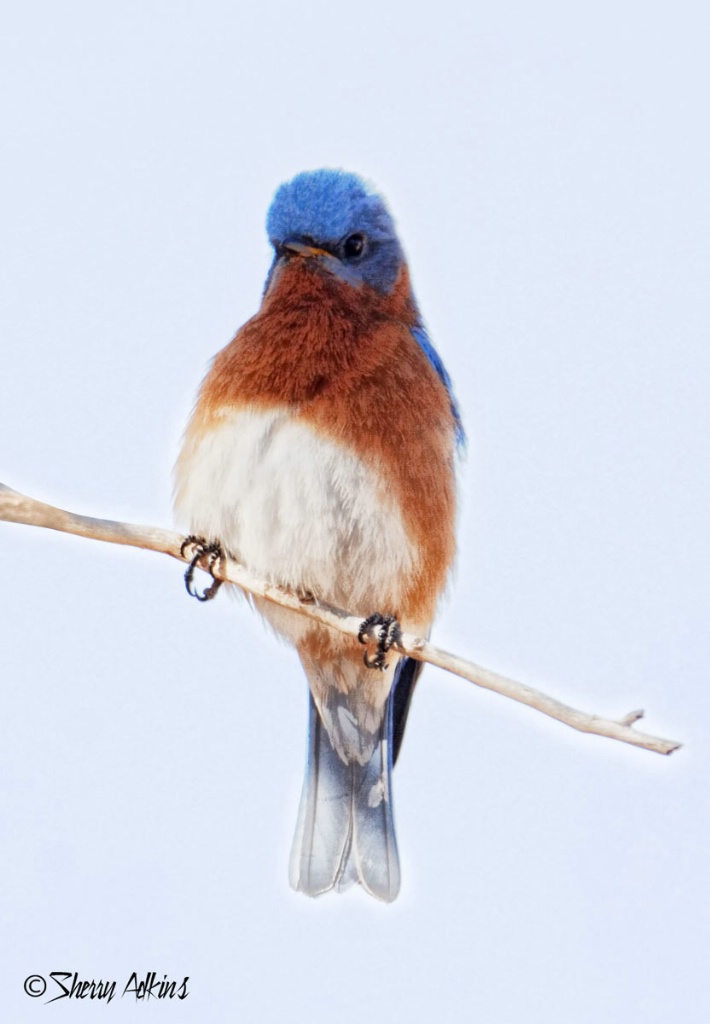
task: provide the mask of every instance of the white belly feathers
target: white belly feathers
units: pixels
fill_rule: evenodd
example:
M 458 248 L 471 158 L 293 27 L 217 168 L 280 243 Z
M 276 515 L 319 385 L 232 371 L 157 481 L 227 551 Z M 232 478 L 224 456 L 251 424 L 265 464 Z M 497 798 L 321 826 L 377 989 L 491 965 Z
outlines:
M 416 552 L 407 534 L 397 504 L 388 492 L 384 478 L 343 447 L 324 439 L 304 423 L 295 421 L 287 411 L 242 411 L 227 414 L 203 438 L 186 449 L 178 463 L 176 483 L 176 516 L 192 532 L 218 541 L 254 573 L 270 581 L 306 591 L 358 614 L 397 606 L 401 581 L 409 577 L 416 563 Z

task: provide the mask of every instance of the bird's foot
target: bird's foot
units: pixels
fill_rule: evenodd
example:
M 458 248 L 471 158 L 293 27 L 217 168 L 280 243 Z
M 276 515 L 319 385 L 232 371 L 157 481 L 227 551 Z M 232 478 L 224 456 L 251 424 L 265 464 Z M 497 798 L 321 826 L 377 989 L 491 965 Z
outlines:
M 190 547 L 193 552 L 193 557 L 184 575 L 185 585 L 188 593 L 199 601 L 205 602 L 214 598 L 223 582 L 215 577 L 214 572 L 225 555 L 218 542 L 208 542 L 204 537 L 189 535 L 182 543 L 180 551 L 183 556 Z M 201 594 L 194 585 L 194 574 L 196 567 L 205 560 L 201 567 L 212 576 L 212 582 Z
M 371 658 L 367 650 L 363 656 L 364 664 L 369 668 L 382 671 L 387 670 L 386 654 L 393 646 L 400 642 L 402 634 L 400 625 L 395 616 L 375 613 L 366 618 L 361 624 L 358 633 L 358 639 L 360 643 L 365 645 L 376 640 L 377 644 L 375 653 Z

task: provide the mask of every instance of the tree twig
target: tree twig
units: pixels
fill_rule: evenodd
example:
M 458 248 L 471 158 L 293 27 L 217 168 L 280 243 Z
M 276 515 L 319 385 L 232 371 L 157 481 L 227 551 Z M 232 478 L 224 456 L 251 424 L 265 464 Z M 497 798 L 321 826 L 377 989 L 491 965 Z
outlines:
M 473 683 L 527 705 L 580 731 L 608 737 L 663 754 L 669 754 L 680 747 L 680 743 L 655 737 L 637 731 L 631 727 L 643 715 L 643 711 L 633 711 L 618 720 L 608 719 L 576 710 L 533 688 L 510 679 L 451 654 L 414 635 L 404 633 L 396 649 L 408 656 L 436 665 Z M 190 556 L 181 555 L 182 536 L 174 532 L 148 526 L 141 526 L 77 515 L 27 497 L 0 483 L 0 520 L 42 527 L 102 541 L 162 552 L 182 561 L 190 561 Z M 253 576 L 241 565 L 230 559 L 222 559 L 214 575 L 253 594 L 309 617 L 325 626 L 357 639 L 361 620 L 344 611 L 322 603 L 302 600 L 291 592 Z

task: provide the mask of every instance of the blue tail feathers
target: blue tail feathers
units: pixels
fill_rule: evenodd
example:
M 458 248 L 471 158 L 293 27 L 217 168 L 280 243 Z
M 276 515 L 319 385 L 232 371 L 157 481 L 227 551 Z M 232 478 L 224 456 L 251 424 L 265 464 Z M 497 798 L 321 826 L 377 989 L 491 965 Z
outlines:
M 400 885 L 400 872 L 391 800 L 392 736 L 393 700 L 391 694 L 378 728 L 372 737 L 371 754 L 363 763 L 352 757 L 347 762 L 335 751 L 312 696 L 309 692 L 309 754 L 290 866 L 290 885 L 308 895 L 315 896 L 333 889 L 344 890 L 357 881 L 373 896 L 388 903 L 396 898 Z

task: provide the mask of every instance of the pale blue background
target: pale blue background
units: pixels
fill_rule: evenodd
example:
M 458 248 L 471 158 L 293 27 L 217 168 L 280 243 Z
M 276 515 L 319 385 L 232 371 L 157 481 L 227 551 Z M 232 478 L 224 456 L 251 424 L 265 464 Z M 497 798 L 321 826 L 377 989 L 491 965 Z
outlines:
M 708 38 L 701 3 L 284 3 L 132 3 L 25 2 L 4 8 L 0 56 L 4 156 L 0 168 L 1 273 L 0 480 L 33 495 L 87 514 L 169 525 L 171 469 L 191 402 L 209 359 L 257 307 L 270 256 L 262 224 L 274 187 L 300 169 L 342 165 L 378 182 L 398 219 L 422 309 L 456 385 L 471 440 L 463 481 L 459 568 L 435 641 L 591 711 L 615 716 L 646 706 L 646 729 L 687 743 L 671 760 L 580 733 L 433 669 L 425 671 L 394 785 L 405 884 L 398 903 L 384 908 L 358 892 L 311 902 L 289 891 L 285 875 L 305 753 L 306 689 L 294 655 L 271 638 L 247 609 L 224 599 L 206 608 L 186 598 L 178 564 L 159 556 L 1 524 L 0 847 L 0 1008 L 12 1024 L 65 1019 L 300 1022 L 475 1021 L 485 1024 L 705 1023 L 709 1018 L 708 611 Z M 42 1005 L 21 992 L 26 975 L 55 969 L 124 982 L 132 970 L 191 976 L 189 999 L 180 1004 Z

